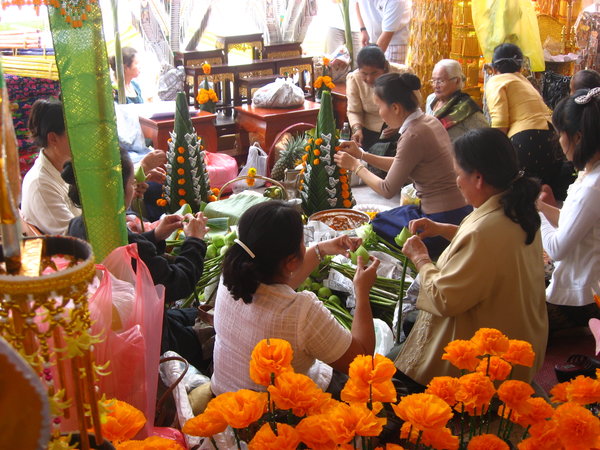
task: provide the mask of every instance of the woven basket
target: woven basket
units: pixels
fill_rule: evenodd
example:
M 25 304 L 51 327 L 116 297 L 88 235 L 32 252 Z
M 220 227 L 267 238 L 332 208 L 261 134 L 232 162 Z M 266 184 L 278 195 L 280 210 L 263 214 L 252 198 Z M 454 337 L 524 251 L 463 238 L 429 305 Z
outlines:
M 255 175 L 254 179 L 259 179 L 273 184 L 280 188 L 283 196 L 283 200 L 287 200 L 288 196 L 285 187 L 278 181 L 274 180 L 274 179 L 259 175 Z M 228 187 L 234 183 L 240 181 L 245 181 L 249 178 L 246 176 L 239 176 L 225 183 L 221 188 L 217 197 L 217 200 L 220 200 L 222 194 L 226 189 Z M 248 186 L 249 188 L 252 186 Z

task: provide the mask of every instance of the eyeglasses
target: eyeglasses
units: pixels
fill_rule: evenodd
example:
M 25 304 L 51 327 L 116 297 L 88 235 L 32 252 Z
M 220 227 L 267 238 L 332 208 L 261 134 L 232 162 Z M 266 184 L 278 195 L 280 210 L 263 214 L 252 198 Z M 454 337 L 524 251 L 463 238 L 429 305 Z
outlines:
M 429 80 L 430 85 L 434 87 L 438 86 L 443 86 L 450 81 L 456 79 L 458 79 L 458 77 L 454 77 L 447 79 L 443 80 L 439 79 L 433 79 Z

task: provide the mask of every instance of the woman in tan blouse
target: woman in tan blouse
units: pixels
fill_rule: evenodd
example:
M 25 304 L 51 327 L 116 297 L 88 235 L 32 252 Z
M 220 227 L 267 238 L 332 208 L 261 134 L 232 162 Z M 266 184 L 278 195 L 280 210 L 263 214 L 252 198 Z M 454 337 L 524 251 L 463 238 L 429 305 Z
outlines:
M 412 182 L 421 201 L 419 206 L 407 205 L 377 215 L 373 222 L 374 229 L 387 240 L 392 240 L 410 220 L 426 217 L 441 221 L 458 224 L 471 210 L 456 185 L 452 156 L 452 145 L 448 134 L 440 122 L 435 118 L 424 114 L 419 107 L 418 94 L 422 84 L 417 76 L 407 73 L 389 73 L 379 77 L 375 83 L 374 100 L 378 107 L 381 118 L 392 128 L 399 128 L 400 135 L 395 156 L 391 157 L 379 156 L 367 153 L 353 141 L 340 143 L 340 151 L 333 157 L 340 168 L 350 170 L 366 184 L 385 198 L 390 198 L 399 193 L 404 185 Z M 433 257 L 437 257 L 450 242 L 440 236 L 424 241 Z M 368 164 L 388 172 L 384 180 L 372 173 L 364 166 Z

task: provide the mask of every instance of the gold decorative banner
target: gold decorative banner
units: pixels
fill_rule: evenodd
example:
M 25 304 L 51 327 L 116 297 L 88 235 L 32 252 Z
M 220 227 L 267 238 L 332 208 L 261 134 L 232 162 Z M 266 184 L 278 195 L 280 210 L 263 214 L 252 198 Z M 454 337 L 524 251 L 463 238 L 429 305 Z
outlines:
M 88 237 L 97 259 L 101 261 L 116 247 L 127 244 L 125 221 L 124 195 L 113 98 L 103 34 L 101 13 L 98 4 L 91 4 L 86 19 L 80 27 L 74 28 L 65 21 L 59 10 L 53 8 L 48 11 L 61 87 L 64 110 L 75 172 L 84 214 Z

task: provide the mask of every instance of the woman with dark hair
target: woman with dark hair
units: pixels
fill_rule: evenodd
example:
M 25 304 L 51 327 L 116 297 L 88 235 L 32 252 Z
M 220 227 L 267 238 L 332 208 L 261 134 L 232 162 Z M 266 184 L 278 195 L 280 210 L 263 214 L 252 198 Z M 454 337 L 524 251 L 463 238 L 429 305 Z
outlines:
M 520 48 L 514 44 L 506 43 L 495 47 L 492 63 L 494 74 L 486 83 L 484 94 L 491 121 L 491 126 L 499 129 L 508 135 L 518 154 L 519 164 L 524 170 L 526 175 L 539 178 L 543 183 L 551 186 L 556 198 L 564 200 L 567 189 L 574 179 L 572 165 L 565 161 L 556 144 L 555 134 L 550 125 L 550 112 L 539 92 L 533 86 L 520 72 L 523 64 L 523 54 Z
M 123 47 L 122 52 L 125 92 L 127 103 L 144 103 L 144 99 L 143 99 L 140 86 L 134 79 L 140 75 L 140 71 L 138 65 L 137 54 L 137 50 L 131 47 Z M 116 57 L 112 55 L 109 59 L 109 64 L 114 73 L 116 74 Z
M 36 100 L 31 109 L 28 124 L 30 134 L 34 141 L 40 148 L 39 154 L 34 164 L 24 177 L 22 188 L 22 198 L 21 209 L 24 219 L 46 234 L 65 234 L 70 220 L 74 217 L 81 214 L 81 210 L 68 197 L 68 186 L 61 178 L 60 174 L 65 163 L 71 159 L 71 151 L 67 132 L 65 126 L 62 104 L 58 99 L 49 98 Z
M 573 162 L 576 169 L 581 171 L 578 179 L 570 187 L 562 208 L 558 209 L 549 186 L 543 186 L 538 205 L 542 219 L 542 241 L 547 254 L 556 262 L 550 283 L 546 290 L 551 331 L 563 328 L 577 326 L 585 326 L 591 317 L 600 318 L 600 309 L 595 304 L 592 290 L 597 290 L 600 277 L 600 196 L 600 129 L 598 125 L 600 118 L 600 86 L 589 90 L 579 90 L 573 95 L 561 101 L 556 107 L 553 114 L 553 123 L 560 136 L 559 142 L 567 159 Z
M 419 107 L 418 91 L 422 87 L 419 78 L 412 74 L 391 73 L 380 76 L 375 83 L 374 100 L 382 119 L 392 128 L 399 128 L 400 136 L 397 144 L 395 156 L 389 157 L 373 155 L 366 152 L 354 142 L 345 142 L 340 144 L 340 150 L 335 154 L 334 158 L 338 166 L 351 171 L 376 192 L 386 198 L 390 198 L 397 194 L 407 182 L 413 182 L 421 202 L 419 206 L 411 205 L 403 206 L 387 212 L 378 214 L 373 222 L 374 229 L 381 235 L 391 241 L 410 220 L 428 216 L 433 220 L 457 224 L 473 209 L 465 204 L 465 200 L 456 186 L 451 153 L 452 145 L 448 134 L 441 123 L 434 117 L 424 114 Z M 437 257 L 449 243 L 442 237 L 435 237 L 425 241 L 433 257 Z M 367 169 L 365 163 L 388 172 L 383 180 Z
M 214 351 L 214 371 L 211 382 L 211 389 L 215 395 L 244 388 L 264 391 L 266 387 L 255 384 L 249 376 L 249 363 L 252 350 L 260 340 L 270 338 L 286 339 L 291 345 L 294 353 L 292 363 L 296 372 L 309 376 L 324 390 L 338 394 L 343 386 L 340 382 L 350 363 L 359 354 L 373 354 L 375 339 L 369 292 L 374 283 L 379 260 L 371 257 L 372 263 L 366 267 L 367 262 L 360 259 L 354 279 L 356 306 L 351 332 L 342 327 L 313 292 L 296 290 L 325 255 L 343 254 L 360 246 L 360 239 L 343 236 L 305 248 L 301 214 L 292 207 L 280 201 L 268 201 L 252 207 L 241 216 L 238 231 L 239 237 L 225 255 L 222 278 L 217 293 L 214 318 L 216 335 Z
M 191 294 L 203 271 L 204 258 L 206 253 L 206 244 L 203 239 L 208 230 L 206 226 L 207 219 L 201 212 L 195 215 L 189 214 L 184 217 L 177 215 L 164 216 L 154 230 L 139 234 L 128 231 L 128 242 L 137 244 L 139 256 L 148 268 L 155 284 L 162 284 L 165 288 L 165 302 L 169 305 L 180 299 L 185 298 Z M 167 309 L 164 317 L 161 353 L 170 350 L 176 351 L 193 365 L 200 369 L 204 368 L 202 353 L 196 334 L 192 328 L 198 312 L 196 308 L 186 308 L 182 309 Z M 134 196 L 139 194 L 134 176 L 133 165 L 127 151 L 121 149 L 121 160 L 125 207 L 128 209 Z M 179 254 L 175 257 L 165 254 L 165 240 L 173 231 L 183 228 L 186 237 Z M 69 196 L 76 205 L 81 205 L 72 164 L 68 162 L 65 166 L 61 176 L 69 185 Z M 77 216 L 70 221 L 67 234 L 81 239 L 88 240 L 83 216 Z
M 352 131 L 352 139 L 366 151 L 381 138 L 389 140 L 397 135 L 398 128 L 387 127 L 378 113 L 377 105 L 373 102 L 373 92 L 376 79 L 386 73 L 401 73 L 409 71 L 406 66 L 388 62 L 383 51 L 377 45 L 368 45 L 359 51 L 356 59 L 357 69 L 347 75 L 346 81 L 347 111 L 348 120 Z
M 591 89 L 596 87 L 600 87 L 600 73 L 594 70 L 590 69 L 585 69 L 577 72 L 572 76 L 570 83 L 570 95 L 573 95 L 577 90 L 584 89 Z
M 409 230 L 416 235 L 409 238 L 402 249 L 415 265 L 420 277 L 420 291 L 416 306 L 420 310 L 418 318 L 396 361 L 398 369 L 412 379 L 424 386 L 435 376 L 459 376 L 459 371 L 448 362 L 441 359 L 445 346 L 454 339 L 470 339 L 479 328 L 496 328 L 511 338 L 530 342 L 537 356 L 533 368 L 516 367 L 513 374 L 517 379 L 530 380 L 540 366 L 544 358 L 547 335 L 547 317 L 545 305 L 543 260 L 539 227 L 540 221 L 535 204 L 539 189 L 538 181 L 523 175 L 519 168 L 515 150 L 504 133 L 490 128 L 482 128 L 469 131 L 454 143 L 456 182 L 466 199 L 475 209 L 459 226 L 435 222 L 427 218 L 411 221 Z M 452 242 L 437 261 L 433 263 L 422 240 L 424 236 L 443 235 Z

